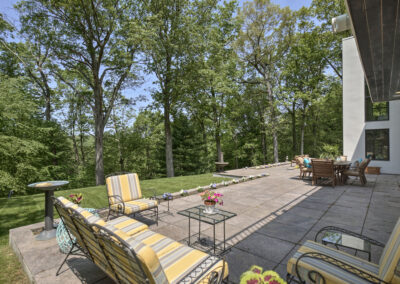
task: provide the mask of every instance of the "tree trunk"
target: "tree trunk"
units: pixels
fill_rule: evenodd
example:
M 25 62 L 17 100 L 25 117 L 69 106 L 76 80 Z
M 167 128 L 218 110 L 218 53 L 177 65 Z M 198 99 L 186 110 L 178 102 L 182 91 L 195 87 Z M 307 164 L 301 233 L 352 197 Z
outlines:
M 103 151 L 103 132 L 102 121 L 100 122 L 96 121 L 97 119 L 95 121 L 95 161 L 96 185 L 104 185 L 105 180 L 104 175 Z
M 71 137 L 72 137 L 73 146 L 75 157 L 76 166 L 77 165 L 81 164 L 80 163 L 79 152 L 76 139 L 75 132 L 75 120 L 73 121 Z
M 221 144 L 220 135 L 220 131 L 219 127 L 217 127 L 215 133 L 216 148 L 217 152 L 217 160 L 218 162 L 222 162 L 222 157 Z
M 96 185 L 104 185 L 105 181 L 104 171 L 103 150 L 103 139 L 105 123 L 103 116 L 103 104 L 101 90 L 101 86 L 96 85 L 94 89 L 95 102 L 94 109 L 95 134 L 95 167 L 96 181 Z
M 260 119 L 261 127 L 260 131 L 261 139 L 261 143 L 263 158 L 263 164 L 265 165 L 267 162 L 267 158 L 266 133 L 266 129 L 264 121 L 265 121 L 264 115 L 261 115 Z
M 84 143 L 84 129 L 82 121 L 82 107 L 81 105 L 78 107 L 79 111 L 79 131 L 80 147 L 81 157 L 82 163 L 85 164 L 85 160 Z
M 300 154 L 303 155 L 304 155 L 304 140 L 305 124 L 305 113 L 303 110 L 302 118 L 301 131 L 301 135 L 300 150 Z
M 293 158 L 297 153 L 297 145 L 296 128 L 296 117 L 295 102 L 293 102 L 292 105 L 292 110 L 291 114 L 292 118 L 292 150 Z
M 84 145 L 83 147 L 84 141 L 84 135 L 82 129 L 80 129 L 80 134 L 79 132 L 80 140 L 80 148 L 82 163 L 85 164 L 85 158 Z
M 166 146 L 165 144 L 166 159 L 166 163 L 167 177 L 174 177 L 173 155 L 172 148 L 172 135 L 170 121 L 170 106 L 168 102 L 167 101 L 164 105 L 164 120 L 165 136 Z
M 276 110 L 274 105 L 275 101 L 274 99 L 272 87 L 267 74 L 266 74 L 265 78 L 266 80 L 268 96 L 269 103 L 270 109 L 271 124 L 273 140 L 273 149 L 274 163 L 278 163 L 279 162 L 278 141 L 277 124 L 276 119 Z

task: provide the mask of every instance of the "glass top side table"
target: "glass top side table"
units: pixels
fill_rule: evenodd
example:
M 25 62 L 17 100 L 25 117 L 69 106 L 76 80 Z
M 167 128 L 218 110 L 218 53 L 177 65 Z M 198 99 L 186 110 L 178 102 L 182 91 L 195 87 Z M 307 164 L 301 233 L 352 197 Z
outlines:
M 204 246 L 206 243 L 205 239 L 202 239 L 200 234 L 201 230 L 201 224 L 202 222 L 213 226 L 213 241 L 212 246 L 214 254 L 216 254 L 216 250 L 217 248 L 216 244 L 215 231 L 215 225 L 223 222 L 223 247 L 221 250 L 220 255 L 227 251 L 226 246 L 226 236 L 225 221 L 238 215 L 235 213 L 219 209 L 218 209 L 212 214 L 205 213 L 205 207 L 206 206 L 202 205 L 197 206 L 180 211 L 176 212 L 179 214 L 188 217 L 189 222 L 188 223 L 189 227 L 188 228 L 188 245 L 191 245 L 190 241 L 191 231 L 190 227 L 191 219 L 197 220 L 199 224 L 198 236 L 198 240 L 197 242 Z
M 334 232 L 326 231 L 322 237 L 322 243 L 325 245 L 330 244 L 334 245 L 338 250 L 340 246 L 341 247 L 348 248 L 355 250 L 355 254 L 359 251 L 364 252 L 368 254 L 368 260 L 371 261 L 371 243 L 367 240 L 362 239 L 358 237 L 354 236 L 341 232 Z

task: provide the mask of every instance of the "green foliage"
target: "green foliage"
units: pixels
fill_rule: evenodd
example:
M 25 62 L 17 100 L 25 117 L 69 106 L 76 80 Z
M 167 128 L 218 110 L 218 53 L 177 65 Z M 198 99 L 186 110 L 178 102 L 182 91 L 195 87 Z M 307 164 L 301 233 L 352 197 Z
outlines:
M 336 159 L 340 154 L 339 148 L 338 145 L 333 145 L 325 144 L 321 147 L 321 151 L 320 158 L 332 159 Z
M 32 182 L 51 179 L 65 179 L 70 181 L 70 188 L 94 185 L 101 159 L 92 159 L 102 151 L 105 175 L 119 171 L 137 172 L 143 180 L 166 176 L 167 168 L 172 164 L 175 175 L 188 175 L 215 171 L 215 162 L 220 151 L 224 151 L 224 160 L 229 162 L 227 169 L 265 164 L 298 154 L 303 144 L 303 152 L 315 156 L 326 152 L 325 144 L 335 147 L 339 154 L 342 150 L 341 55 L 339 35 L 332 35 L 326 19 L 341 13 L 344 4 L 340 1 L 315 0 L 310 8 L 294 12 L 265 0 L 250 2 L 239 9 L 235 1 L 221 3 L 214 1 L 122 1 L 114 8 L 115 0 L 103 1 L 93 8 L 80 1 L 45 2 L 37 0 L 20 2 L 18 9 L 21 16 L 21 26 L 18 31 L 23 39 L 20 43 L 9 41 L 6 34 L 18 32 L 1 17 L 0 24 L 0 194 L 5 195 L 10 190 L 20 193 L 30 193 L 26 185 Z M 136 100 L 142 98 L 139 94 L 128 100 L 123 88 L 132 87 L 137 81 L 138 61 L 134 59 L 140 52 L 144 70 L 155 75 L 154 87 L 150 90 L 153 100 L 146 109 L 133 108 Z M 97 21 L 91 22 L 96 16 L 96 9 L 103 11 Z M 166 150 L 169 146 L 172 154 L 166 159 Z M 81 16 L 87 12 L 88 18 Z

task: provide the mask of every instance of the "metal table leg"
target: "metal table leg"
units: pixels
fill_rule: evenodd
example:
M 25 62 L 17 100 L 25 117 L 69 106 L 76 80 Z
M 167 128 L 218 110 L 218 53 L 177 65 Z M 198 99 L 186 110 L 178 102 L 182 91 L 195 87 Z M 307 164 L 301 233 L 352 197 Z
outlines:
M 216 252 L 216 246 L 215 231 L 215 222 L 213 225 L 213 244 L 214 256 Z
M 225 220 L 224 218 L 223 225 L 223 241 L 224 247 L 223 251 L 225 252 L 226 248 L 226 241 L 225 226 Z
M 190 211 L 189 214 L 188 221 L 189 219 L 188 224 L 189 224 L 188 233 L 188 244 L 190 247 L 190 235 L 191 237 L 190 230 L 191 224 L 190 219 L 191 219 L 190 215 Z

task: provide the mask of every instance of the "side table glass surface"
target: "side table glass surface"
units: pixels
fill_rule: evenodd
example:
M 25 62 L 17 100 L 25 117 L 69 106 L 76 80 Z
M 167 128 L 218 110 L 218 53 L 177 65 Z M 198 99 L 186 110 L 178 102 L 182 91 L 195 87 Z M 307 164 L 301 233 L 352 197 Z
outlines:
M 220 209 L 216 209 L 216 212 L 212 214 L 205 213 L 205 207 L 204 205 L 200 205 L 180 211 L 177 212 L 177 213 L 184 216 L 210 224 L 217 224 L 221 222 L 225 221 L 233 217 L 237 216 L 237 214 L 227 211 Z
M 322 242 L 354 249 L 366 252 L 370 252 L 371 250 L 371 244 L 367 241 L 361 239 L 354 236 L 351 236 L 344 233 L 338 232 L 326 232 L 322 238 Z

